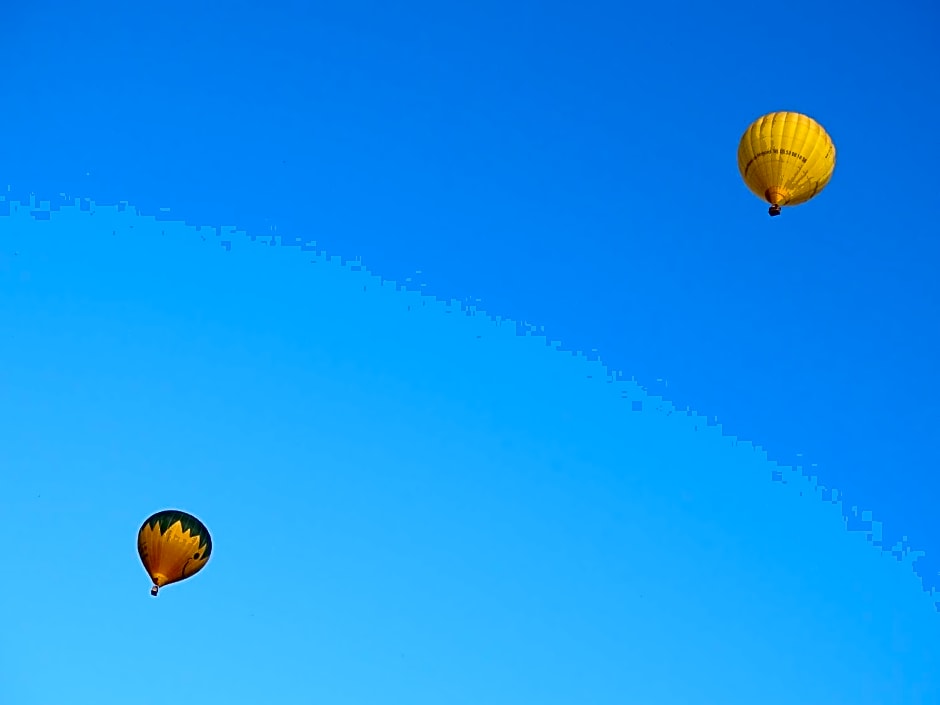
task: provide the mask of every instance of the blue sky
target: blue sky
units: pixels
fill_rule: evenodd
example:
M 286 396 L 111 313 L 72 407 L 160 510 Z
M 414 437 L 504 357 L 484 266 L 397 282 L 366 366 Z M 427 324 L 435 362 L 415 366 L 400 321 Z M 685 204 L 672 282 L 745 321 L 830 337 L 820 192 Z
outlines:
M 761 702 L 930 703 L 940 699 L 937 598 L 924 592 L 940 583 L 932 404 L 938 391 L 936 245 L 928 167 L 940 154 L 930 131 L 937 11 L 925 3 L 829 5 L 806 15 L 767 19 L 742 3 L 715 7 L 517 4 L 204 4 L 167 3 L 158 10 L 112 2 L 8 9 L 0 47 L 7 65 L 0 165 L 0 332 L 0 416 L 1 508 L 21 534 L 9 544 L 16 579 L 1 583 L 0 698 L 5 702 L 155 702 L 181 690 L 204 702 L 616 703 Z M 840 149 L 835 177 L 821 197 L 772 220 L 736 174 L 736 142 L 751 119 L 776 108 L 802 110 L 822 121 Z M 192 510 L 212 529 L 217 551 L 203 574 L 152 599 L 134 551 L 135 531 L 146 515 L 165 506 Z

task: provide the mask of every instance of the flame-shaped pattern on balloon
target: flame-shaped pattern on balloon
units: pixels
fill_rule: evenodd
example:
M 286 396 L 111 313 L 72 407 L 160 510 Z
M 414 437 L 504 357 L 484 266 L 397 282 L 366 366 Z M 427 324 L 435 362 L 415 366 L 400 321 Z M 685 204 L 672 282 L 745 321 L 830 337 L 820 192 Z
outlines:
M 142 563 L 153 583 L 151 594 L 156 596 L 159 588 L 188 578 L 201 570 L 207 563 L 212 551 L 212 541 L 208 530 L 200 520 L 188 513 L 178 510 L 164 510 L 154 514 L 145 521 L 138 532 L 138 552 Z

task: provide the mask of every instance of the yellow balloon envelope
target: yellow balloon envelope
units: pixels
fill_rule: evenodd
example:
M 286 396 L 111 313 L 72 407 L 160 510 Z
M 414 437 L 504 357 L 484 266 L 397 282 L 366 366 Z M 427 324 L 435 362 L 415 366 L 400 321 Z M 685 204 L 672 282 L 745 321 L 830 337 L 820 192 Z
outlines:
M 836 153 L 833 141 L 821 125 L 806 115 L 794 112 L 775 112 L 760 117 L 747 128 L 740 141 L 738 151 L 738 164 L 741 175 L 750 190 L 759 197 L 771 204 L 769 211 L 771 216 L 779 215 L 783 206 L 793 206 L 806 202 L 823 190 L 830 180 L 835 169 Z
M 151 594 L 156 597 L 159 588 L 188 578 L 201 570 L 207 564 L 212 548 L 211 537 L 205 525 L 197 518 L 185 512 L 177 510 L 166 510 L 155 513 L 144 522 L 138 533 L 138 554 L 153 583 Z

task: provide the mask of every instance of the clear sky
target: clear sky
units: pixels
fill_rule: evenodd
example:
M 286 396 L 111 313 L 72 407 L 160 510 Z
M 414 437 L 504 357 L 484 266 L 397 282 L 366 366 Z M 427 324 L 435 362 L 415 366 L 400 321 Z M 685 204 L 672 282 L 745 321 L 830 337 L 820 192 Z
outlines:
M 940 151 L 931 123 L 937 111 L 938 11 L 926 2 L 829 4 L 799 13 L 763 15 L 756 6 L 489 3 L 476 3 L 58 4 L 8 7 L 0 36 L 5 64 L 0 221 L 0 503 L 8 525 L 7 577 L 0 590 L 0 703 L 161 703 L 184 697 L 207 703 L 729 703 L 940 703 L 940 552 L 933 408 L 938 391 L 936 197 L 928 174 Z M 778 108 L 807 112 L 829 129 L 839 150 L 835 178 L 820 197 L 773 220 L 736 173 L 736 142 L 751 119 Z M 215 553 L 203 573 L 152 598 L 135 550 L 136 529 L 151 512 L 170 507 L 193 511 L 213 532 Z

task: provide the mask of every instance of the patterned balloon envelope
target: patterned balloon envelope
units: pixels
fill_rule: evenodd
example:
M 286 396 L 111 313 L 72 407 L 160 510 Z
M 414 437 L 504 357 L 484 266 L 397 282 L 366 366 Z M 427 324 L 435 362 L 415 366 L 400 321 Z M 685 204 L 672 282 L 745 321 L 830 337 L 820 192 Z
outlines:
M 189 578 L 201 570 L 208 562 L 212 549 L 211 537 L 205 525 L 198 518 L 179 510 L 164 510 L 154 514 L 143 523 L 138 534 L 138 552 L 142 563 L 153 583 L 151 594 L 155 597 L 161 587 Z

